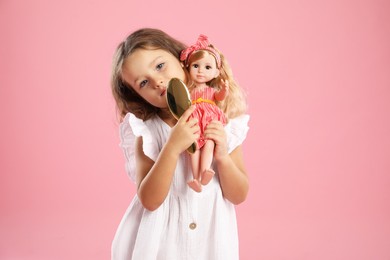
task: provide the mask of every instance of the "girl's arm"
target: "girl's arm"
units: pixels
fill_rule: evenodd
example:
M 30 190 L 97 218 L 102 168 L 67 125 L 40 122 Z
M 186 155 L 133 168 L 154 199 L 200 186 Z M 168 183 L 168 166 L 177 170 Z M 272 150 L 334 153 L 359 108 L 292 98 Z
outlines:
M 220 183 L 224 197 L 234 204 L 239 204 L 245 201 L 249 188 L 249 182 L 244 163 L 241 145 L 240 147 L 239 145 L 232 153 L 228 154 L 226 134 L 222 124 L 218 121 L 214 121 L 210 123 L 205 132 L 206 137 L 211 139 L 215 142 L 214 159 L 218 168 Z
M 222 86 L 220 91 L 216 92 L 214 98 L 215 96 L 216 101 L 221 101 L 225 99 L 228 96 L 229 92 L 229 82 L 230 81 L 226 80 L 225 81 L 221 79 L 221 84 Z
M 197 123 L 197 119 L 192 119 L 188 121 L 188 119 L 194 109 L 192 106 L 191 108 L 187 110 L 172 129 L 169 137 L 166 143 L 163 147 L 155 162 L 145 155 L 142 148 L 142 137 L 136 138 L 136 180 L 138 188 L 137 191 L 138 197 L 145 208 L 152 211 L 158 208 L 164 201 L 169 191 L 179 155 L 189 147 L 199 136 L 199 127 Z

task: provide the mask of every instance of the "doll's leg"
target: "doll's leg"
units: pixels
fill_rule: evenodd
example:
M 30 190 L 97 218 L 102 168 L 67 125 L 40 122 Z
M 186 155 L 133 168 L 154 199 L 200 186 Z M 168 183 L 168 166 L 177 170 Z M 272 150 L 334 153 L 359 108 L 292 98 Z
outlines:
M 196 151 L 192 154 L 190 154 L 191 164 L 193 176 L 194 179 L 198 179 L 200 178 L 199 173 L 200 158 L 201 154 L 200 155 L 200 150 L 194 150 Z
M 201 192 L 201 185 L 199 179 L 200 179 L 199 172 L 200 151 L 201 150 L 196 150 L 195 153 L 194 153 L 190 155 L 191 161 L 192 170 L 193 174 L 193 180 L 189 181 L 188 184 L 190 188 L 197 192 Z
M 205 144 L 202 148 L 201 151 L 200 166 L 201 180 L 201 184 L 204 185 L 208 184 L 215 174 L 214 170 L 211 169 L 211 166 L 213 158 L 214 149 L 215 145 L 213 141 L 211 140 L 207 140 Z

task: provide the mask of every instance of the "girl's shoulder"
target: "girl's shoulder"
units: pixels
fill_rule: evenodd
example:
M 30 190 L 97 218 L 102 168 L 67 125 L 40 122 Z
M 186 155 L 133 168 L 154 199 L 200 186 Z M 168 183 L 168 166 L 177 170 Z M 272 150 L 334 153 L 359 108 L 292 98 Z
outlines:
M 121 134 L 123 134 L 131 131 L 133 134 L 138 135 L 135 133 L 138 133 L 143 130 L 142 129 L 146 127 L 146 126 L 142 120 L 138 118 L 133 114 L 128 112 L 119 126 Z
M 158 133 L 162 127 L 158 127 L 158 124 L 161 124 L 157 116 L 144 121 L 138 118 L 132 113 L 128 113 L 124 118 L 119 127 L 120 142 L 120 146 L 124 152 L 127 163 L 126 168 L 128 174 L 133 181 L 135 180 L 135 146 L 134 146 L 136 138 L 142 137 L 143 143 L 143 150 L 144 154 L 154 161 L 157 159 L 159 151 L 159 138 L 162 136 Z
M 227 134 L 228 144 L 228 152 L 230 153 L 236 148 L 244 142 L 247 136 L 247 134 L 249 130 L 249 125 L 248 125 L 250 117 L 248 114 L 244 114 L 237 117 L 230 119 L 225 127 L 225 130 Z
M 127 113 L 120 125 L 120 129 L 124 131 L 129 131 L 130 129 L 132 133 L 137 136 L 141 136 L 146 132 L 156 129 L 156 126 L 162 124 L 161 119 L 156 115 L 144 121 L 141 119 L 137 118 L 134 114 L 130 113 Z

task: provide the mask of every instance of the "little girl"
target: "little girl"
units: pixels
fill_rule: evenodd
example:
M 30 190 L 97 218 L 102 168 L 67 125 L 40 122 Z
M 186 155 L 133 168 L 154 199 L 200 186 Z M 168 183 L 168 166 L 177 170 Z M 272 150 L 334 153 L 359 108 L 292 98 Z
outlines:
M 180 58 L 184 63 L 188 70 L 193 84 L 188 88 L 190 89 L 192 102 L 195 106 L 195 110 L 190 117 L 195 117 L 199 120 L 200 132 L 200 136 L 197 142 L 197 150 L 191 156 L 191 160 L 194 179 L 188 183 L 191 188 L 198 192 L 202 190 L 202 185 L 206 185 L 211 179 L 215 173 L 213 169 L 210 168 L 212 163 L 214 148 L 214 142 L 204 137 L 204 132 L 208 125 L 213 120 L 218 120 L 224 125 L 228 122 L 222 110 L 217 106 L 216 101 L 223 101 L 228 94 L 229 86 L 229 80 L 225 80 L 220 77 L 223 64 L 219 53 L 209 42 L 207 36 L 201 34 L 196 43 L 182 51 Z
M 137 191 L 117 230 L 112 246 L 112 259 L 117 260 L 133 259 L 137 260 L 174 259 L 220 259 L 226 260 L 239 258 L 237 225 L 234 205 L 245 201 L 249 185 L 243 159 L 241 145 L 246 138 L 249 116 L 245 114 L 245 102 L 239 88 L 229 82 L 230 90 L 229 98 L 222 108 L 230 122 L 224 127 L 219 121 L 212 121 L 204 132 L 205 137 L 215 142 L 214 162 L 211 168 L 216 172 L 204 192 L 197 193 L 188 188 L 187 182 L 192 179 L 190 159 L 186 149 L 199 138 L 198 119 L 190 118 L 195 106 L 190 107 L 179 120 L 174 119 L 168 108 L 166 97 L 167 84 L 171 78 L 177 78 L 190 85 L 188 74 L 179 60 L 180 53 L 186 46 L 160 30 L 147 28 L 133 32 L 118 47 L 114 56 L 111 86 L 121 119 L 120 130 L 121 145 L 126 159 L 126 171 L 137 187 Z

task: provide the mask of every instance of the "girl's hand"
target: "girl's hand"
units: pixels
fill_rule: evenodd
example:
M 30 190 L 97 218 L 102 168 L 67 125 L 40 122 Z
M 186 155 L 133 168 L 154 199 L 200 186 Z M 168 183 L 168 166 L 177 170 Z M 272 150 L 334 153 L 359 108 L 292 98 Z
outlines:
M 214 154 L 214 158 L 215 160 L 219 160 L 228 156 L 227 138 L 225 130 L 222 123 L 216 120 L 212 120 L 214 121 L 210 122 L 206 129 L 204 133 L 205 137 L 210 139 L 214 141 L 215 145 Z
M 191 115 L 195 108 L 195 106 L 191 106 L 190 108 L 185 111 L 176 124 L 172 129 L 169 137 L 167 143 L 170 147 L 169 146 L 170 150 L 178 154 L 182 153 L 186 149 L 199 138 L 199 133 L 200 129 L 198 124 L 198 120 L 195 118 L 188 119 Z

